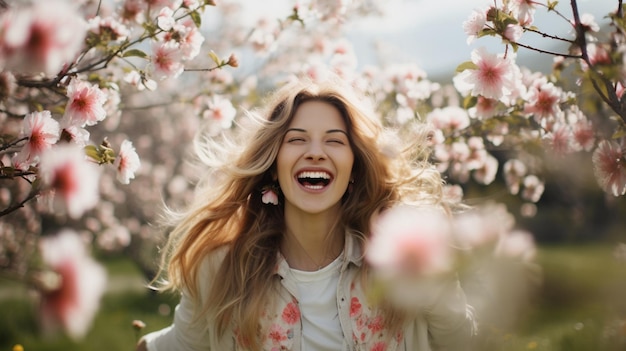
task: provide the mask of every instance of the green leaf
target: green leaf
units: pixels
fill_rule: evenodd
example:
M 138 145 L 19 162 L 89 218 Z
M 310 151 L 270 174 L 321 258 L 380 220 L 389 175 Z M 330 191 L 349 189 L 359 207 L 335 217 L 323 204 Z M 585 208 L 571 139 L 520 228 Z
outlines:
M 134 57 L 147 58 L 148 56 L 146 53 L 141 50 L 137 49 L 132 49 L 123 53 L 122 57 Z
M 201 26 L 201 22 L 202 22 L 200 14 L 199 15 L 198 11 L 193 11 L 189 13 L 196 27 L 200 28 Z
M 478 97 L 470 95 L 469 95 L 465 97 L 463 103 L 463 107 L 466 109 L 468 109 L 475 106 L 476 105 L 478 101 Z
M 211 50 L 208 55 L 213 61 L 217 66 L 221 65 L 221 60 L 214 51 Z
M 554 11 L 558 3 L 558 1 L 548 1 L 547 5 L 548 11 Z
M 614 134 L 613 132 L 612 139 L 618 139 L 626 136 L 626 130 L 619 128 Z
M 84 148 L 86 155 L 99 163 L 101 162 L 101 156 L 99 152 L 97 147 L 94 145 L 86 145 Z
M 478 68 L 476 64 L 474 62 L 470 61 L 466 61 L 457 66 L 456 71 L 458 73 L 462 72 L 468 69 L 470 69 L 474 70 Z

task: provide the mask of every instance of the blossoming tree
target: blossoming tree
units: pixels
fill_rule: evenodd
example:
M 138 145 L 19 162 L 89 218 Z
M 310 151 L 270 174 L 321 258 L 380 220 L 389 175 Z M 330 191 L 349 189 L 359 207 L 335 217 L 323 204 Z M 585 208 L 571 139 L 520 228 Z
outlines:
M 626 194 L 626 162 L 623 40 L 625 27 L 620 3 L 617 12 L 610 14 L 611 36 L 603 32 L 593 19 L 577 11 L 576 1 L 571 0 L 573 37 L 560 39 L 533 26 L 534 13 L 541 8 L 566 20 L 555 3 L 517 0 L 501 1 L 473 13 L 463 26 L 471 41 L 488 35 L 503 38 L 503 53 L 497 54 L 480 48 L 471 53 L 471 61 L 460 65 L 452 85 L 432 82 L 420 68 L 410 63 L 360 67 L 351 43 L 343 36 L 346 23 L 360 16 L 381 12 L 376 1 L 337 2 L 320 0 L 305 1 L 277 18 L 258 18 L 257 22 L 244 21 L 238 4 L 225 2 L 216 6 L 212 0 L 173 0 L 75 1 L 49 0 L 19 3 L 2 9 L 0 24 L 0 218 L 0 273 L 30 284 L 39 292 L 47 325 L 59 324 L 72 336 L 81 338 L 89 321 L 73 322 L 78 309 L 94 312 L 98 298 L 67 302 L 68 296 L 101 296 L 106 276 L 85 250 L 123 252 L 136 260 L 148 278 L 153 275 L 155 247 L 160 235 L 151 227 L 158 217 L 157 203 L 179 206 L 191 199 L 196 172 L 183 158 L 197 131 L 206 128 L 207 136 L 237 132 L 237 125 L 246 123 L 245 109 L 255 108 L 266 89 L 299 74 L 322 80 L 325 71 L 333 70 L 373 97 L 385 126 L 398 129 L 410 140 L 414 121 L 434 125 L 432 160 L 447 179 L 446 196 L 455 201 L 463 199 L 462 186 L 474 182 L 489 187 L 500 174 L 509 192 L 533 206 L 544 192 L 540 161 L 545 150 L 558 153 L 590 152 L 600 188 L 615 197 Z M 531 234 L 514 230 L 510 215 L 500 207 L 493 211 L 481 211 L 457 221 L 470 221 L 478 231 L 455 230 L 455 239 L 471 252 L 510 257 L 525 263 L 532 259 L 533 243 Z M 517 66 L 515 53 L 518 48 L 533 49 L 522 42 L 523 36 L 535 33 L 571 44 L 567 53 L 543 53 L 556 56 L 553 74 L 545 75 Z M 436 247 L 437 241 L 418 241 L 408 233 L 412 247 L 385 246 L 376 262 L 385 262 L 398 250 L 409 250 L 403 257 Z M 90 273 L 96 283 L 88 285 L 70 283 Z M 241 65 L 236 57 L 251 57 L 240 63 L 248 69 L 235 75 L 230 69 Z M 495 214 L 507 224 L 502 228 L 487 219 Z M 569 73 L 578 74 L 576 84 L 568 84 Z M 215 22 L 206 27 L 206 18 L 211 14 Z M 393 262 L 385 268 L 407 268 Z M 443 258 L 424 255 L 434 263 Z M 67 249 L 68 255 L 51 253 Z M 501 149 L 515 150 L 507 153 L 495 153 Z M 29 259 L 34 255 L 42 258 L 40 262 Z M 503 284 L 493 284 L 495 293 Z

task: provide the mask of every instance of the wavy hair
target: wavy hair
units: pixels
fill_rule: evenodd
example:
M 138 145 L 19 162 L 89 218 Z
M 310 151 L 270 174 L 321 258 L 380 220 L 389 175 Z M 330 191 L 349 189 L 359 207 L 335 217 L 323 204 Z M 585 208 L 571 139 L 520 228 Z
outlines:
M 336 107 L 345 121 L 354 157 L 353 173 L 357 178 L 350 193 L 343 197 L 341 225 L 364 246 L 370 234 L 370 220 L 375 213 L 398 202 L 427 202 L 440 205 L 442 181 L 438 172 L 428 164 L 427 131 L 415 129 L 410 143 L 398 149 L 398 139 L 391 139 L 368 100 L 358 95 L 353 87 L 338 79 L 331 79 L 322 83 L 300 80 L 288 83 L 266 99 L 265 110 L 249 114 L 252 125 L 245 128 L 238 138 L 217 141 L 205 138 L 200 144 L 200 158 L 210 171 L 197 185 L 196 198 L 186 212 L 173 217 L 177 222 L 169 237 L 163 253 L 161 269 L 166 271 L 167 280 L 161 281 L 161 289 L 187 290 L 193 298 L 199 298 L 198 275 L 200 263 L 216 249 L 227 245 L 226 255 L 219 268 L 207 300 L 201 302 L 201 313 L 210 313 L 214 317 L 216 334 L 221 335 L 236 322 L 239 336 L 254 349 L 258 347 L 257 333 L 261 312 L 276 282 L 273 276 L 281 240 L 285 228 L 282 197 L 279 206 L 268 206 L 261 202 L 261 190 L 264 185 L 272 183 L 276 157 L 290 123 L 299 106 L 306 101 L 323 101 Z

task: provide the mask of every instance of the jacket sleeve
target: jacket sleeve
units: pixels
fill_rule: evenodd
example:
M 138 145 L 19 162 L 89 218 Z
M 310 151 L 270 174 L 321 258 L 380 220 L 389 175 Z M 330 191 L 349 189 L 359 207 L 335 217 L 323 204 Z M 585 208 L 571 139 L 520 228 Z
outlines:
M 207 351 L 211 350 L 211 345 L 216 343 L 212 339 L 212 331 L 208 321 L 211 319 L 206 316 L 198 316 L 196 315 L 202 308 L 200 301 L 205 301 L 208 295 L 210 287 L 216 272 L 224 257 L 224 249 L 217 252 L 214 252 L 202 262 L 197 276 L 199 290 L 198 299 L 193 298 L 186 289 L 183 289 L 180 300 L 175 309 L 173 324 L 168 327 L 158 331 L 153 332 L 144 336 L 149 351 L 198 351 L 202 350 Z
M 470 347 L 473 336 L 477 333 L 477 325 L 474 310 L 468 303 L 464 292 L 458 280 L 459 279 L 450 279 L 445 284 L 440 291 L 441 293 L 436 300 L 425 311 L 425 316 L 428 326 L 428 333 L 431 345 L 434 350 L 444 350 L 448 351 L 465 350 L 471 349 Z

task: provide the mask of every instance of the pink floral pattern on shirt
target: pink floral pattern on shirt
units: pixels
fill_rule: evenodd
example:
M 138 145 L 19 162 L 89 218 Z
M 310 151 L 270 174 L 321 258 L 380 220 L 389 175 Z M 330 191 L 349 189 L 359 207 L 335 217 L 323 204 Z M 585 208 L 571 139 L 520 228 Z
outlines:
M 366 302 L 365 298 L 359 294 L 360 290 L 352 283 L 351 288 L 352 296 L 350 300 L 350 309 L 349 314 L 353 327 L 353 333 L 352 337 L 355 346 L 355 350 L 364 351 L 388 351 L 395 350 L 403 338 L 402 333 L 395 333 L 385 328 L 383 316 L 380 311 L 371 308 Z
M 293 349 L 294 337 L 294 328 L 300 328 L 300 320 L 301 316 L 297 301 L 294 297 L 292 300 L 283 302 L 274 310 L 267 310 L 262 314 L 261 325 L 265 331 L 261 336 L 262 349 L 270 351 L 284 351 Z M 240 349 L 247 349 L 244 343 L 238 342 Z

